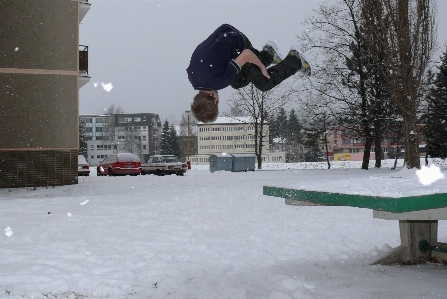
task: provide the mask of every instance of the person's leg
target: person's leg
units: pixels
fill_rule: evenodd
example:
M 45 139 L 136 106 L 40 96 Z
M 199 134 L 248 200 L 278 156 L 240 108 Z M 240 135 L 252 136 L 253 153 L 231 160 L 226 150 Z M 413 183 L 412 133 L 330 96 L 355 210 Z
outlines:
M 259 51 L 254 48 L 253 47 L 251 43 L 245 35 L 243 35 L 245 40 L 246 47 L 245 48 L 250 50 L 256 55 L 263 65 L 268 66 L 272 64 L 273 62 L 274 57 L 268 52 L 263 50 L 264 51 Z M 232 88 L 237 89 L 242 88 L 246 86 L 251 82 L 244 70 L 245 65 L 244 65 L 241 71 L 236 76 L 233 80 L 231 86 Z
M 267 69 L 271 79 L 268 79 L 262 74 L 260 69 L 255 65 L 250 63 L 246 63 L 242 68 L 241 74 L 243 72 L 249 81 L 247 84 L 251 82 L 255 85 L 255 87 L 262 91 L 267 91 L 278 85 L 283 81 L 296 73 L 302 66 L 301 59 L 294 55 L 289 54 L 283 61 Z

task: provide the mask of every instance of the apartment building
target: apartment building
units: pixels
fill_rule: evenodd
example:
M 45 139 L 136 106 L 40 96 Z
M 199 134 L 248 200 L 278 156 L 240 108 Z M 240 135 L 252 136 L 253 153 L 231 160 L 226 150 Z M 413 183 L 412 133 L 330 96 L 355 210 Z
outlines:
M 77 167 L 79 115 L 79 88 L 89 80 L 88 69 L 88 46 L 79 46 L 79 24 L 90 8 L 88 1 L 74 0 L 29 0 L 25 1 L 1 1 L 0 18 L 0 112 L 0 187 L 28 187 L 78 184 Z
M 84 127 L 85 137 L 87 144 L 87 157 L 90 166 L 97 166 L 104 158 L 113 153 L 130 152 L 140 157 L 141 162 L 145 162 L 150 155 L 159 154 L 159 149 L 161 126 L 161 122 L 158 114 L 148 113 L 138 113 L 134 114 L 98 115 L 81 115 L 80 118 L 81 123 Z
M 331 160 L 338 161 L 362 161 L 363 159 L 365 143 L 365 138 L 363 137 L 353 135 L 349 136 L 344 135 L 343 132 L 344 128 L 341 127 L 332 129 L 328 135 L 328 155 Z M 381 141 L 382 158 L 387 160 L 390 156 L 390 154 L 395 152 L 403 146 L 403 138 L 397 140 L 391 136 L 384 136 Z M 422 132 L 424 131 L 422 129 L 418 132 L 420 152 L 421 157 L 425 156 L 426 139 Z M 370 160 L 375 160 L 374 143 L 371 148 Z M 322 145 L 324 154 L 326 155 L 324 143 Z M 418 125 L 419 129 L 425 125 Z
M 255 154 L 255 125 L 250 117 L 218 117 L 214 123 L 197 123 L 197 136 L 198 150 L 197 155 L 191 156 L 191 163 L 195 165 L 208 164 L 210 155 L 223 153 L 234 154 Z M 264 137 L 263 142 L 262 157 L 264 162 L 285 162 L 285 152 L 270 152 L 268 139 L 269 133 L 269 129 L 268 125 L 264 125 L 263 132 Z

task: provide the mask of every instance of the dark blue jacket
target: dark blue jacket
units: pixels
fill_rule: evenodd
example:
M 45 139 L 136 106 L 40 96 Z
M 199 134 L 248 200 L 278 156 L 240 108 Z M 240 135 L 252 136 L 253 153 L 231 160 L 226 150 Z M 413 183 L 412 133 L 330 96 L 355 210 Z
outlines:
M 229 86 L 235 77 L 241 70 L 237 63 L 233 60 L 245 49 L 245 44 L 244 35 L 235 28 L 225 23 L 215 30 L 206 40 L 199 44 L 193 53 L 191 59 L 190 64 L 187 70 L 189 80 L 194 88 L 198 90 L 219 90 Z

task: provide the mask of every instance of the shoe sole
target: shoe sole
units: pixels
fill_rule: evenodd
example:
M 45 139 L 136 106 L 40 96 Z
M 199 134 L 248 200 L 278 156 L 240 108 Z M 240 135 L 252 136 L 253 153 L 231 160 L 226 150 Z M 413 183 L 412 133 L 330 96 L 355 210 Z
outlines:
M 299 70 L 307 77 L 311 76 L 311 66 L 307 59 L 305 57 L 298 49 L 296 46 L 293 46 L 291 50 L 291 51 L 295 51 L 298 55 L 294 54 L 299 57 L 302 63 L 302 68 Z
M 265 48 L 269 48 L 270 50 L 269 52 L 274 55 L 274 60 L 273 62 L 277 64 L 281 62 L 283 59 L 282 55 L 278 53 L 278 49 L 275 43 L 269 40 L 264 47 Z

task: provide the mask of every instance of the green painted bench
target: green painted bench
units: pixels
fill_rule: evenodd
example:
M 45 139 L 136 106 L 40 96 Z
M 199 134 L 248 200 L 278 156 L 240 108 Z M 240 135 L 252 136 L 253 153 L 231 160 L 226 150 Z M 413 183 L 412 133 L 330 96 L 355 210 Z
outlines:
M 416 263 L 420 260 L 426 258 L 434 258 L 440 261 L 447 261 L 447 254 L 440 252 L 431 251 L 423 252 L 419 249 L 419 244 L 422 240 L 439 247 L 447 248 L 447 244 L 444 244 L 437 241 L 437 236 L 438 220 L 447 220 L 447 193 L 440 193 L 427 195 L 395 198 L 360 195 L 303 190 L 268 186 L 263 186 L 263 195 L 285 198 L 285 204 L 298 206 L 307 205 L 330 206 L 346 206 L 371 209 L 373 210 L 373 217 L 388 220 L 399 220 L 400 233 L 401 237 L 401 245 L 394 250 L 390 255 L 377 261 L 376 264 Z

